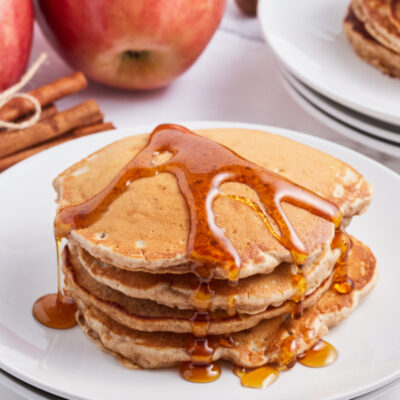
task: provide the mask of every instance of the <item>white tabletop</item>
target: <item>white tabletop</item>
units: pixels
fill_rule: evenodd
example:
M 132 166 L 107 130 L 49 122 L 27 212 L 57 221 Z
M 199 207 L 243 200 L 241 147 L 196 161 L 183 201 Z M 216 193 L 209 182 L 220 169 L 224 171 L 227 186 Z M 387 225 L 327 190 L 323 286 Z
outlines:
M 221 26 L 200 58 L 186 73 L 167 88 L 151 92 L 131 92 L 113 89 L 91 83 L 86 91 L 59 102 L 60 108 L 69 107 L 88 98 L 93 98 L 97 100 L 106 116 L 106 120 L 111 121 L 118 127 L 126 127 L 150 123 L 179 122 L 190 120 L 221 120 L 257 123 L 277 126 L 301 131 L 333 141 L 361 152 L 400 173 L 400 160 L 369 148 L 345 138 L 306 114 L 286 92 L 282 83 L 276 58 L 265 43 L 257 19 L 244 17 L 238 10 L 232 0 L 228 0 L 228 7 Z M 32 56 L 32 60 L 36 59 L 39 53 L 44 52 L 48 53 L 48 60 L 29 85 L 35 87 L 68 74 L 72 71 L 56 54 L 46 42 L 40 31 L 36 26 Z M 16 384 L 0 374 L 0 400 L 10 400 L 54 398 L 50 396 L 44 397 L 36 392 L 29 395 L 29 389 L 21 390 L 15 393 Z M 368 399 L 390 400 L 400 398 L 400 382 L 384 391 L 368 397 Z

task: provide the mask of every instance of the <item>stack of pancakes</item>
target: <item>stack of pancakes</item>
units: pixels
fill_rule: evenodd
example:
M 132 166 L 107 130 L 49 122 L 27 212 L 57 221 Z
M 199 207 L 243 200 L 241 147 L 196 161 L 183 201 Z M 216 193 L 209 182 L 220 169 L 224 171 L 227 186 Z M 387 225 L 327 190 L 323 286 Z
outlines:
M 344 29 L 350 42 L 358 55 L 363 59 L 378 68 L 385 73 L 394 77 L 400 77 L 400 0 L 352 0 L 351 4 L 344 22 Z
M 86 228 L 72 230 L 68 236 L 63 267 L 67 292 L 78 305 L 78 322 L 84 332 L 104 350 L 114 355 L 130 367 L 161 368 L 192 361 L 190 347 L 193 342 L 194 319 L 199 309 L 199 288 L 201 284 L 193 269 L 186 250 L 190 224 L 187 206 L 174 177 L 169 174 L 161 173 L 153 177 L 139 179 L 130 183 L 128 190 L 115 200 L 101 217 Z M 251 207 L 228 197 L 218 197 L 212 205 L 217 225 L 222 228 L 240 256 L 242 264 L 237 285 L 230 285 L 226 269 L 216 267 L 209 285 L 209 310 L 201 326 L 203 337 L 207 336 L 210 360 L 224 359 L 241 366 L 251 368 L 274 362 L 287 366 L 328 332 L 328 328 L 345 318 L 357 305 L 359 301 L 373 286 L 377 276 L 374 256 L 369 249 L 355 238 L 347 259 L 348 275 L 355 284 L 351 293 L 339 294 L 332 286 L 335 276 L 335 265 L 342 252 L 332 244 L 336 232 L 333 223 L 295 206 L 283 202 L 283 208 L 307 250 L 308 255 L 301 266 L 294 265 L 291 253 L 274 238 L 267 226 Z M 335 203 L 343 213 L 342 228 L 349 224 L 352 217 L 365 211 L 371 201 L 371 188 L 361 175 L 348 165 L 322 152 L 283 137 L 262 132 L 237 129 L 198 130 L 198 133 L 224 145 L 246 159 L 277 173 Z M 75 164 L 55 179 L 59 210 L 83 203 L 100 192 L 147 143 L 149 135 L 138 135 L 115 142 Z M 243 196 L 257 201 L 257 195 L 246 185 L 231 182 L 221 185 L 222 192 Z M 304 310 L 297 318 L 291 318 L 292 311 L 299 309 L 299 303 Z

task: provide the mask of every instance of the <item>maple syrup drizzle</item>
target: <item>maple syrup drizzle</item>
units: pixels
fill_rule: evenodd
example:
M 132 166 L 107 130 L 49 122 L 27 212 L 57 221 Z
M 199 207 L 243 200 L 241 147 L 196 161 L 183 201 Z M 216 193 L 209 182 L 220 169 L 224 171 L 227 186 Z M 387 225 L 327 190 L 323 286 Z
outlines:
M 183 378 L 188 381 L 195 383 L 208 383 L 212 382 L 216 380 L 220 377 L 221 371 L 219 364 L 214 362 L 209 364 L 200 365 L 196 365 L 190 362 L 182 362 L 180 368 L 180 373 Z
M 338 207 L 314 193 L 293 183 L 281 176 L 243 158 L 224 146 L 196 134 L 181 126 L 165 124 L 157 127 L 150 136 L 148 143 L 114 178 L 103 190 L 84 203 L 62 209 L 58 213 L 55 220 L 55 236 L 60 239 L 68 236 L 71 230 L 85 228 L 97 221 L 114 201 L 128 189 L 127 183 L 141 178 L 152 177 L 162 173 L 171 173 L 176 179 L 180 190 L 186 202 L 189 214 L 190 224 L 187 247 L 188 258 L 197 266 L 193 272 L 199 277 L 199 286 L 195 294 L 195 312 L 191 320 L 194 342 L 188 346 L 188 352 L 191 356 L 192 362 L 182 364 L 181 373 L 184 378 L 198 382 L 214 380 L 219 376 L 219 367 L 212 362 L 213 348 L 209 344 L 207 336 L 210 320 L 208 311 L 213 291 L 209 288 L 212 271 L 221 266 L 225 269 L 228 280 L 233 286 L 238 280 L 241 263 L 239 254 L 225 235 L 224 230 L 216 225 L 212 205 L 217 197 L 224 196 L 246 204 L 259 215 L 273 236 L 286 248 L 290 251 L 295 264 L 301 264 L 307 258 L 307 251 L 282 209 L 282 201 L 297 206 L 334 223 L 336 229 L 340 225 L 342 217 Z M 235 182 L 245 184 L 254 190 L 259 196 L 260 204 L 240 196 L 225 195 L 220 192 L 220 186 L 227 182 Z M 155 165 L 154 157 L 168 152 L 172 157 L 160 165 Z M 302 282 L 297 284 L 302 289 Z
M 348 267 L 347 263 L 348 255 L 352 245 L 351 239 L 347 233 L 342 231 L 337 231 L 331 245 L 332 248 L 339 248 L 341 253 L 336 263 L 335 269 L 335 273 L 333 287 L 337 293 L 342 294 L 347 294 L 351 292 L 354 287 L 354 283 L 347 273 L 348 271 Z
M 218 363 L 212 362 L 214 351 L 214 347 L 209 343 L 208 335 L 210 324 L 210 317 L 209 310 L 214 292 L 210 286 L 211 280 L 211 272 L 207 265 L 193 263 L 192 268 L 192 272 L 198 277 L 198 286 L 194 293 L 193 302 L 195 310 L 191 320 L 192 332 L 194 336 L 194 340 L 188 343 L 187 351 L 191 358 L 191 362 L 181 364 L 180 371 L 181 376 L 185 379 L 195 383 L 202 383 L 211 382 L 217 379 L 220 375 L 220 367 Z
M 241 263 L 239 255 L 220 227 L 216 225 L 212 205 L 215 198 L 222 195 L 219 189 L 223 183 L 234 182 L 246 184 L 258 194 L 261 204 L 257 205 L 259 214 L 266 221 L 272 219 L 279 228 L 278 233 L 269 222 L 268 228 L 280 243 L 291 252 L 296 264 L 301 264 L 307 256 L 305 247 L 283 211 L 281 203 L 285 202 L 297 206 L 334 223 L 337 228 L 340 224 L 342 216 L 337 206 L 314 193 L 293 183 L 281 176 L 241 157 L 228 148 L 211 140 L 196 134 L 181 126 L 166 124 L 157 127 L 151 135 L 148 143 L 115 177 L 101 192 L 82 204 L 61 209 L 55 219 L 55 232 L 57 237 L 66 237 L 72 229 L 81 229 L 89 226 L 99 219 L 112 203 L 129 188 L 125 182 L 147 177 L 152 177 L 160 173 L 169 173 L 175 176 L 180 190 L 186 202 L 190 218 L 190 225 L 187 248 L 188 259 L 201 263 L 225 267 L 229 280 L 236 281 Z M 160 154 L 165 152 L 172 153 L 172 158 L 160 165 L 154 165 L 152 161 L 155 153 Z M 244 200 L 253 208 L 251 200 Z
M 188 354 L 191 358 L 191 362 L 187 362 L 181 363 L 180 370 L 181 376 L 186 380 L 196 383 L 206 383 L 214 381 L 219 378 L 221 371 L 219 364 L 212 361 L 214 352 L 214 348 L 211 344 L 207 336 L 208 331 L 199 330 L 197 319 L 192 322 L 192 327 L 194 338 L 188 344 L 187 350 Z M 200 338 L 195 336 L 200 335 Z
M 298 360 L 303 366 L 315 368 L 327 367 L 336 361 L 337 357 L 337 350 L 329 343 L 321 339 L 301 357 L 296 358 L 295 349 L 295 339 L 293 335 L 290 335 L 285 338 L 281 347 L 281 352 L 276 364 L 268 364 L 264 366 L 252 369 L 235 366 L 233 369 L 234 374 L 240 378 L 242 386 L 253 388 L 263 388 L 273 383 L 278 377 L 280 372 L 292 368 Z M 305 328 L 303 332 L 303 338 L 307 344 L 314 339 L 314 331 Z
M 324 340 L 319 340 L 311 349 L 307 351 L 303 357 L 299 358 L 300 363 L 307 367 L 313 368 L 317 368 L 326 367 L 334 363 L 338 356 L 337 350 L 329 343 Z
M 234 374 L 240 378 L 242 386 L 250 388 L 254 388 L 259 389 L 264 388 L 270 385 L 275 382 L 279 375 L 279 370 L 271 365 L 267 365 L 253 369 L 248 369 L 241 367 L 235 366 L 233 370 Z
M 285 339 L 282 347 L 283 351 L 280 356 L 279 363 L 283 362 L 283 364 L 273 365 L 267 365 L 253 369 L 249 369 L 237 366 L 236 365 L 233 369 L 234 374 L 240 378 L 242 386 L 253 388 L 264 388 L 272 384 L 278 378 L 280 371 L 283 371 L 294 366 L 297 360 L 306 367 L 315 368 L 327 367 L 336 361 L 338 355 L 336 348 L 324 340 L 320 340 L 301 357 L 296 359 L 293 348 L 294 340 L 293 336 L 287 336 Z M 310 335 L 310 339 L 314 335 Z
M 295 348 L 296 342 L 296 338 L 295 336 L 290 334 L 283 340 L 278 358 L 278 364 L 285 367 L 286 368 L 291 368 L 295 365 L 296 361 L 296 353 Z
M 296 292 L 294 296 L 292 296 L 293 304 L 291 313 L 292 319 L 296 319 L 301 317 L 303 313 L 303 303 L 306 293 L 308 283 L 306 277 L 305 277 L 301 267 L 295 265 L 296 270 L 296 274 L 292 275 L 292 287 L 295 288 Z
M 220 338 L 219 345 L 224 347 L 231 348 L 234 346 L 234 340 L 232 336 L 230 335 L 225 335 Z
M 233 370 L 232 370 L 234 374 L 240 378 L 249 370 L 247 368 L 236 365 L 234 365 Z
M 334 278 L 332 286 L 338 294 L 348 294 L 353 290 L 354 284 L 352 280 L 348 275 L 348 266 L 347 261 L 349 252 L 351 248 L 352 244 L 350 236 L 345 231 L 336 230 L 335 237 L 331 244 L 331 249 L 340 249 L 340 255 L 335 266 Z M 306 288 L 306 282 L 304 283 L 302 273 L 299 274 L 300 269 L 297 265 L 297 274 L 292 277 L 292 285 L 298 289 L 298 297 L 293 297 L 294 304 L 291 315 L 293 319 L 300 317 L 303 311 L 302 305 Z M 322 363 L 325 352 L 330 352 L 330 356 L 333 361 L 319 366 L 320 367 L 330 365 L 337 357 L 337 351 L 333 346 L 326 342 L 320 341 L 326 344 L 323 348 L 321 343 L 316 345 L 316 349 L 311 349 L 307 354 L 311 354 L 302 362 L 305 366 L 305 361 L 314 357 L 314 363 L 319 358 Z M 290 335 L 284 341 L 282 347 L 279 361 L 282 365 L 286 365 L 290 368 L 295 364 L 295 353 L 293 350 L 295 340 L 294 336 Z M 305 329 L 302 333 L 304 342 L 309 343 L 313 341 L 315 333 L 313 330 Z
M 335 266 L 334 278 L 332 286 L 338 294 L 348 294 L 353 290 L 354 284 L 352 280 L 348 275 L 348 266 L 347 261 L 349 252 L 351 248 L 352 244 L 350 236 L 346 232 L 336 229 L 335 236 L 331 244 L 331 248 L 334 249 L 338 248 L 340 251 L 340 255 Z M 307 286 L 307 282 L 299 266 L 296 266 L 297 273 L 292 277 L 292 286 L 297 289 L 297 294 L 292 298 L 293 304 L 291 314 L 292 320 L 301 317 L 303 312 L 303 302 Z M 281 352 L 282 362 L 290 367 L 294 365 L 295 355 L 291 349 L 295 337 L 289 336 L 284 343 Z M 306 343 L 312 341 L 314 333 L 312 330 L 307 330 L 303 333 L 303 337 Z M 330 345 L 334 351 L 337 351 Z
M 303 365 L 316 368 L 328 366 L 334 362 L 337 358 L 337 350 L 329 343 L 320 339 L 303 355 L 299 359 L 297 358 L 296 343 L 297 340 L 303 341 L 309 345 L 316 341 L 316 332 L 305 325 L 298 333 L 298 335 L 290 334 L 284 338 L 281 347 L 277 362 L 280 370 L 292 368 L 298 359 Z
M 288 369 L 292 368 L 295 364 L 297 360 L 296 341 L 302 339 L 307 344 L 311 344 L 315 339 L 315 331 L 312 329 L 310 329 L 305 326 L 300 330 L 296 336 L 289 331 L 287 336 L 283 340 L 277 362 L 278 366 L 281 370 Z
M 226 310 L 228 316 L 231 317 L 235 316 L 237 314 L 236 305 L 236 295 L 230 295 L 228 298 L 228 300 Z
M 57 293 L 49 294 L 43 296 L 36 300 L 33 306 L 32 311 L 33 315 L 38 322 L 48 327 L 56 329 L 66 329 L 75 326 L 76 322 L 75 315 L 77 308 L 73 300 L 63 294 L 61 282 L 61 265 L 62 261 L 61 256 L 61 240 L 56 240 L 57 254 L 57 286 L 58 288 Z
M 210 283 L 210 279 L 198 276 L 198 286 L 194 292 L 193 300 L 192 302 L 194 307 L 197 311 L 201 311 L 206 312 L 209 310 L 211 303 L 212 296 L 215 294 L 211 287 Z

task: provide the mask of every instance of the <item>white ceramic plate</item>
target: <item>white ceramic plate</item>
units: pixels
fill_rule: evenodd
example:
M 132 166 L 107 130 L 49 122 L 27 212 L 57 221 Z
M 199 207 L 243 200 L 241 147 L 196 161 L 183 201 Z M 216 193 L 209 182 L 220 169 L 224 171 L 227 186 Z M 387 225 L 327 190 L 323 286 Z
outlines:
M 400 125 L 387 124 L 379 120 L 368 117 L 363 114 L 355 112 L 339 104 L 320 94 L 309 87 L 296 78 L 296 77 L 283 68 L 281 71 L 293 87 L 315 104 L 326 113 L 337 119 L 342 121 L 346 124 L 363 131 L 379 140 L 391 142 L 390 144 L 396 144 L 400 145 Z
M 358 58 L 348 41 L 342 29 L 342 22 L 346 14 L 350 0 L 288 0 L 270 1 L 264 0 L 259 2 L 258 15 L 266 38 L 278 57 L 292 73 L 308 85 L 324 95 L 350 108 L 387 122 L 400 124 L 400 80 L 387 77 L 378 70 Z
M 400 381 L 398 378 L 397 380 L 383 387 L 361 396 L 357 397 L 356 400 L 396 400 L 400 398 Z
M 32 303 L 40 296 L 56 289 L 55 253 L 52 226 L 55 212 L 54 195 L 51 185 L 52 179 L 67 166 L 115 139 L 152 130 L 153 126 L 122 130 L 86 137 L 56 147 L 24 161 L 0 175 L 0 367 L 22 380 L 52 393 L 71 399 L 194 399 L 216 398 L 243 399 L 345 399 L 370 391 L 400 377 L 400 350 L 398 338 L 400 316 L 398 283 L 400 279 L 400 269 L 398 265 L 398 228 L 400 224 L 400 214 L 398 210 L 398 195 L 400 191 L 400 177 L 385 167 L 366 157 L 336 144 L 303 134 L 271 127 L 244 124 L 211 122 L 185 123 L 189 128 L 236 127 L 260 129 L 284 135 L 332 154 L 350 163 L 364 174 L 375 187 L 375 199 L 367 214 L 353 221 L 350 231 L 373 249 L 381 266 L 381 275 L 378 285 L 348 320 L 343 322 L 328 335 L 328 339 L 339 351 L 339 360 L 330 367 L 316 370 L 297 365 L 292 370 L 282 373 L 277 382 L 265 390 L 253 390 L 242 388 L 236 376 L 224 365 L 222 377 L 214 383 L 202 385 L 192 384 L 181 379 L 176 369 L 153 371 L 129 370 L 112 357 L 102 352 L 77 328 L 65 331 L 56 331 L 43 327 L 34 320 L 31 314 Z
M 326 104 L 321 102 L 317 99 L 302 85 L 298 85 L 295 87 L 292 83 L 288 81 L 283 72 L 282 78 L 285 88 L 292 97 L 302 108 L 316 119 L 342 135 L 354 141 L 382 152 L 400 158 L 400 144 L 388 142 L 371 135 L 364 131 L 351 125 L 346 123 L 337 117 L 325 111 Z
M 62 400 L 62 398 L 53 395 L 49 393 L 45 392 L 18 379 L 0 370 L 0 398 L 3 400 L 24 400 L 22 399 L 31 400 Z

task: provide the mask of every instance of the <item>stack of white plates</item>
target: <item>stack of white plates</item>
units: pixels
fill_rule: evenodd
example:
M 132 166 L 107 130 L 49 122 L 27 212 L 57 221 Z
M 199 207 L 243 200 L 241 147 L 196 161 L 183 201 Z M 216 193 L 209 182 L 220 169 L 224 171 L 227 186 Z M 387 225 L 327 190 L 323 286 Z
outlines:
M 400 79 L 390 78 L 360 59 L 354 52 L 343 31 L 342 25 L 350 0 L 277 0 L 260 0 L 258 13 L 265 36 L 280 61 L 285 85 L 290 93 L 300 105 L 316 118 L 340 133 L 356 141 L 380 151 L 400 157 Z

